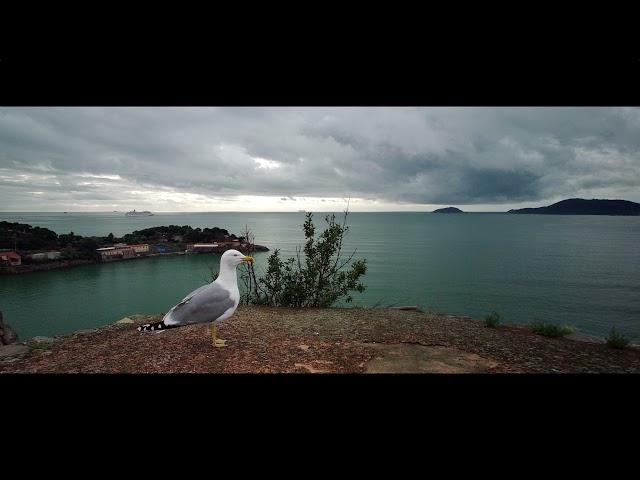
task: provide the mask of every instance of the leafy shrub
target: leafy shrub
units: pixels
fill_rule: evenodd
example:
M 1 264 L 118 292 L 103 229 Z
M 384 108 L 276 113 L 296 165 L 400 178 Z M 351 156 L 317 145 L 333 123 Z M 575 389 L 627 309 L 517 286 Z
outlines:
M 556 324 L 551 323 L 542 321 L 538 321 L 531 324 L 531 330 L 535 333 L 545 336 L 552 337 L 559 337 L 567 335 L 573 333 L 574 330 L 570 327 L 566 326 L 560 326 Z
M 625 348 L 630 344 L 630 340 L 616 330 L 613 326 L 609 334 L 605 339 L 607 344 L 610 348 L 621 349 Z
M 489 315 L 485 316 L 484 320 L 485 326 L 490 327 L 492 328 L 497 326 L 500 322 L 502 318 L 501 315 L 494 311 Z
M 346 224 L 348 211 L 345 211 L 343 223 L 338 223 L 334 214 L 326 215 L 327 228 L 316 238 L 316 228 L 313 223 L 313 214 L 308 212 L 303 226 L 306 242 L 302 250 L 298 248 L 296 257 L 282 259 L 278 248 L 268 257 L 265 274 L 254 283 L 255 290 L 251 296 L 251 303 L 263 304 L 273 306 L 304 307 L 329 307 L 342 298 L 347 302 L 352 302 L 351 291 L 362 292 L 367 288 L 360 282 L 360 277 L 366 273 L 367 267 L 365 259 L 352 261 L 355 251 L 345 259 L 343 255 L 343 242 L 349 228 Z

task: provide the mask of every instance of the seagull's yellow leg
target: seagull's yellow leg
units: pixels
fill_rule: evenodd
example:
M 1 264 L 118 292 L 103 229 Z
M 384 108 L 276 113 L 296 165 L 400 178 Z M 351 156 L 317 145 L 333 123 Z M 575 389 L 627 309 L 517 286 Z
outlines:
M 211 330 L 213 346 L 216 347 L 226 347 L 226 340 L 218 339 L 217 336 L 217 332 L 215 324 L 211 323 Z

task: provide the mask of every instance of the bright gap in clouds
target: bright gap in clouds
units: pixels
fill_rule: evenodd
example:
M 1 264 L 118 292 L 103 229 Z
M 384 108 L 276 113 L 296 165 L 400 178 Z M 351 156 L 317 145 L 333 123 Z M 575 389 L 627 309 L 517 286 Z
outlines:
M 258 166 L 258 168 L 271 169 L 277 168 L 281 167 L 279 162 L 263 158 L 257 157 L 255 157 L 254 160 Z

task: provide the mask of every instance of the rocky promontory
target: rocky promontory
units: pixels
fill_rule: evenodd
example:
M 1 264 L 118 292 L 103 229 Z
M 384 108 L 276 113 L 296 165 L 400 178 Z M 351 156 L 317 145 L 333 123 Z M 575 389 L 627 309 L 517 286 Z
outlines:
M 560 201 L 549 206 L 534 208 L 513 209 L 506 212 L 513 214 L 544 214 L 567 215 L 619 215 L 623 216 L 640 215 L 640 203 L 623 200 L 607 200 L 593 199 L 589 200 L 577 198 Z
M 306 309 L 240 306 L 233 317 L 218 326 L 219 337 L 227 340 L 227 348 L 213 348 L 208 325 L 193 325 L 152 333 L 141 333 L 136 330 L 137 325 L 159 320 L 162 315 L 131 315 L 105 327 L 78 332 L 68 336 L 27 342 L 28 352 L 7 361 L 0 359 L 0 373 L 297 373 L 640 373 L 640 351 L 636 348 L 613 350 L 602 342 L 578 341 L 567 338 L 552 338 L 536 335 L 528 327 L 507 325 L 488 328 L 481 322 L 467 317 L 398 309 L 348 309 L 344 308 Z

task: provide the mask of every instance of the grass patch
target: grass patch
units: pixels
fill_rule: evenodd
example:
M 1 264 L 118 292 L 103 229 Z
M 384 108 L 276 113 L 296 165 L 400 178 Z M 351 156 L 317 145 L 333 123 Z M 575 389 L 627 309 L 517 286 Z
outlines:
M 606 338 L 606 344 L 611 348 L 619 349 L 623 349 L 627 347 L 631 340 L 627 338 L 616 330 L 613 326 L 609 334 Z
M 485 316 L 484 321 L 485 326 L 488 327 L 493 328 L 497 326 L 500 322 L 502 319 L 501 315 L 494 311 L 489 315 Z
M 545 336 L 550 337 L 561 337 L 573 333 L 574 329 L 570 327 L 566 326 L 562 326 L 555 324 L 547 322 L 541 321 L 538 321 L 531 323 L 531 329 L 534 333 Z

